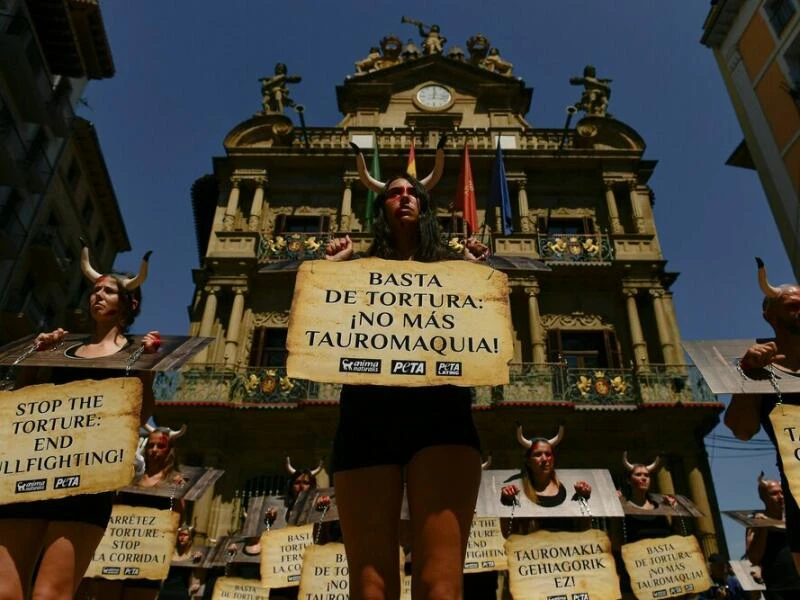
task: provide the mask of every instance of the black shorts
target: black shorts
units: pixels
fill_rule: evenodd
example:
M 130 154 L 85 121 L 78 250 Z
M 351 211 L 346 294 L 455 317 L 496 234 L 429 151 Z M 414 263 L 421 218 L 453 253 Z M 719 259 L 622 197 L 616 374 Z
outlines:
M 453 386 L 416 387 L 354 386 L 345 385 L 342 389 L 340 407 L 340 419 L 334 441 L 333 472 L 383 465 L 407 465 L 416 453 L 426 447 L 442 445 L 460 445 L 474 448 L 480 452 L 480 442 L 472 417 L 471 389 Z
M 105 529 L 110 518 L 115 492 L 106 492 L 97 494 L 82 494 L 59 499 L 35 501 L 27 503 L 16 503 L 0 506 L 0 519 L 23 519 L 68 522 L 79 522 L 98 526 Z

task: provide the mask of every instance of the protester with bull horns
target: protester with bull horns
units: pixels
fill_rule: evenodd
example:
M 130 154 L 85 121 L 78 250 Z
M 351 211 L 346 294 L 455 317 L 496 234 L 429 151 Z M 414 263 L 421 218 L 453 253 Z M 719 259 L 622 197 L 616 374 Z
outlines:
M 155 427 L 147 423 L 143 427 L 149 433 L 145 447 L 145 466 L 144 473 L 138 481 L 137 486 L 147 488 L 154 487 L 162 483 L 181 484 L 186 480 L 180 473 L 173 473 L 176 468 L 176 456 L 174 442 L 186 433 L 188 427 L 184 424 L 179 430 L 174 431 L 168 427 Z
M 438 386 L 415 388 L 344 385 L 341 392 L 340 419 L 334 443 L 333 469 L 338 508 L 350 573 L 350 596 L 353 600 L 400 597 L 400 580 L 397 564 L 399 541 L 399 521 L 405 472 L 413 541 L 412 594 L 415 598 L 459 599 L 462 594 L 464 557 L 480 481 L 480 442 L 471 415 L 471 390 L 454 386 Z M 405 172 L 380 183 L 368 174 L 362 153 L 355 145 L 358 171 L 364 185 L 379 194 L 372 224 L 374 239 L 367 255 L 385 259 L 433 262 L 447 258 L 447 250 L 442 243 L 435 204 L 429 194 L 443 173 L 445 139 L 439 140 L 435 169 L 420 181 Z M 331 240 L 326 249 L 326 260 L 347 261 L 353 256 L 353 243 L 347 236 Z M 465 243 L 464 257 L 473 261 L 485 260 L 489 249 L 475 239 Z
M 524 434 L 522 425 L 518 423 L 516 430 L 517 439 L 521 446 L 526 449 L 525 460 L 522 476 L 522 484 L 525 494 L 532 502 L 545 507 L 559 506 L 567 499 L 567 491 L 558 478 L 555 468 L 555 458 L 554 449 L 562 441 L 564 434 L 564 426 L 560 425 L 557 434 L 552 438 L 537 437 L 532 439 L 527 439 Z M 508 484 L 501 489 L 501 502 L 507 505 L 516 503 L 520 488 L 514 484 Z M 585 481 L 577 481 L 574 486 L 575 494 L 586 499 L 591 495 L 591 485 Z
M 53 500 L 11 504 L 0 507 L 0 598 L 14 600 L 29 598 L 68 599 L 73 597 L 90 562 L 94 551 L 101 539 L 110 516 L 114 492 L 95 494 L 84 494 Z M 85 379 L 100 379 L 122 376 L 125 372 L 87 367 L 81 360 L 111 356 L 127 348 L 132 342 L 125 334 L 140 310 L 142 297 L 140 287 L 147 275 L 149 252 L 144 256 L 138 275 L 100 274 L 91 265 L 88 249 L 84 243 L 81 253 L 81 270 L 91 285 L 88 308 L 93 322 L 93 330 L 87 341 L 68 347 L 64 352 L 67 357 L 75 360 L 75 368 L 54 368 L 49 381 L 58 384 Z M 146 372 L 136 374 L 142 380 L 144 392 L 141 419 L 145 423 L 153 409 L 152 373 Z M 49 333 L 40 334 L 35 340 L 36 350 L 43 351 L 61 343 L 67 331 L 57 329 Z M 149 332 L 142 340 L 143 352 L 156 352 L 160 343 L 158 332 Z
M 787 600 L 800 596 L 800 577 L 794 563 L 788 544 L 787 533 L 784 527 L 777 524 L 773 526 L 751 527 L 746 530 L 746 555 L 752 564 L 760 566 L 763 580 L 766 587 L 764 594 L 765 600 Z M 752 516 L 757 519 L 770 519 L 781 522 L 784 518 L 784 507 L 785 501 L 780 481 L 765 479 L 763 470 L 757 478 L 759 497 L 764 504 L 765 510 Z
M 672 534 L 672 527 L 666 516 L 662 514 L 656 515 L 641 514 L 637 511 L 652 511 L 658 508 L 659 504 L 650 492 L 653 474 L 657 471 L 661 463 L 659 455 L 649 465 L 641 463 L 631 463 L 628 459 L 627 449 L 623 454 L 623 464 L 627 472 L 629 495 L 624 501 L 638 512 L 626 512 L 624 542 L 630 543 L 645 539 L 664 537 Z M 663 504 L 675 507 L 678 501 L 672 495 L 663 495 Z
M 758 269 L 758 281 L 764 296 L 762 307 L 763 318 L 773 327 L 775 338 L 772 342 L 752 344 L 738 364 L 744 372 L 766 368 L 775 369 L 790 376 L 800 376 L 800 287 L 796 284 L 771 285 L 768 281 L 765 267 L 761 258 L 756 258 Z M 763 427 L 773 444 L 777 447 L 775 434 L 769 415 L 777 403 L 777 394 L 734 394 L 725 414 L 725 423 L 739 440 L 749 440 Z M 789 488 L 780 454 L 776 452 L 777 464 L 781 479 L 785 507 L 788 542 L 796 566 L 800 571 L 800 508 Z M 782 403 L 795 405 L 800 404 L 800 394 L 782 394 Z

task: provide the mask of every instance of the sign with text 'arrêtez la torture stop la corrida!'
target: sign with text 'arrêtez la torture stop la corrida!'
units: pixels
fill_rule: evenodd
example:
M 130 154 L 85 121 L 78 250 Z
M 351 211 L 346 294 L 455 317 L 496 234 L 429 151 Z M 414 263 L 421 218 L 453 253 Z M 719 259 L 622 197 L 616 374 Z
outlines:
M 446 261 L 427 263 L 367 258 L 348 262 L 310 261 L 303 264 L 298 272 L 289 324 L 287 372 L 290 377 L 322 382 L 406 386 L 452 385 L 465 386 L 503 385 L 509 382 L 508 364 L 513 356 L 513 341 L 509 302 L 509 286 L 506 274 L 486 266 L 462 261 Z

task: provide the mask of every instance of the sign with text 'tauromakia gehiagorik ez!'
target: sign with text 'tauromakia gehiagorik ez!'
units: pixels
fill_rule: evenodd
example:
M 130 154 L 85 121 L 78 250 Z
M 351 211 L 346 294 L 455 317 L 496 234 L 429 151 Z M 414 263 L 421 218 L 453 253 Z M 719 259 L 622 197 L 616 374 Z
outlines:
M 287 342 L 289 353 L 287 368 L 290 377 L 333 383 L 419 386 L 449 384 L 464 386 L 503 385 L 509 381 L 508 363 L 514 356 L 507 275 L 486 266 L 462 261 L 427 263 L 369 258 L 347 262 L 308 261 L 299 268 L 292 306 Z
M 85 493 L 98 493 L 122 488 L 132 481 L 142 399 L 142 383 L 135 377 L 100 380 L 83 380 L 61 385 L 48 384 L 29 386 L 13 392 L 0 392 L 0 504 L 50 499 Z
M 603 531 L 593 529 L 582 532 L 552 532 L 541 530 L 525 536 L 511 535 L 506 543 L 511 594 L 515 600 L 538 600 L 544 598 L 587 598 L 591 600 L 617 600 L 620 596 L 620 588 L 609 538 Z

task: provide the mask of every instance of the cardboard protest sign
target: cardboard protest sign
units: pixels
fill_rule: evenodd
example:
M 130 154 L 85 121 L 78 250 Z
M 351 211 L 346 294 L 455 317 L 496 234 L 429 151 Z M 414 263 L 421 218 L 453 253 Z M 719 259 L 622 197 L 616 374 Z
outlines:
M 621 595 L 609 538 L 603 531 L 589 530 L 581 532 L 559 532 L 539 531 L 525 536 L 513 535 L 508 538 L 506 545 L 511 594 L 515 600 L 538 600 L 544 598 L 585 598 L 591 600 L 617 600 Z
M 303 564 L 298 597 L 304 599 L 324 598 L 326 600 L 347 600 L 349 596 L 349 571 L 345 552 L 344 543 L 330 543 L 323 545 L 312 545 L 306 548 Z
M 125 334 L 130 343 L 112 355 L 93 358 L 74 358 L 74 351 L 88 340 L 87 334 L 76 333 L 66 335 L 61 346 L 50 351 L 35 352 L 20 362 L 21 366 L 74 367 L 103 368 L 125 370 L 133 354 L 141 347 L 143 335 Z M 161 345 L 156 353 L 143 353 L 132 363 L 131 368 L 135 371 L 166 371 L 178 369 L 197 353 L 214 341 L 211 337 L 160 335 Z M 36 333 L 0 347 L 0 365 L 12 365 L 34 341 Z
M 258 580 L 230 577 L 219 577 L 215 583 L 213 593 L 212 600 L 268 600 L 270 591 L 269 588 L 262 587 Z
M 114 505 L 110 520 L 103 537 L 95 552 L 85 577 L 98 577 L 108 579 L 145 579 L 162 580 L 167 576 L 174 550 L 179 520 L 179 514 L 173 511 L 123 505 Z
M 262 585 L 269 588 L 275 588 L 290 587 L 299 585 L 306 547 L 313 544 L 313 523 L 298 527 L 291 526 L 281 529 L 264 531 L 261 537 L 261 565 L 260 569 Z
M 463 261 L 427 263 L 369 258 L 349 262 L 307 261 L 300 267 L 296 282 L 287 339 L 289 377 L 332 383 L 420 386 L 447 384 L 463 386 L 503 385 L 509 382 L 508 362 L 514 357 L 507 276 L 490 268 Z
M 622 546 L 622 557 L 629 575 L 632 589 L 638 600 L 667 598 L 689 594 L 697 594 L 710 588 L 712 584 L 703 554 L 695 537 L 675 535 L 670 537 L 655 539 L 646 539 Z
M 400 600 L 411 600 L 411 581 L 412 579 L 410 575 L 406 575 L 401 572 L 401 591 Z
M 786 479 L 793 497 L 800 500 L 800 406 L 777 404 L 768 415 L 775 433 L 778 451 L 780 455 Z
M 480 517 L 476 515 L 473 519 L 468 540 L 464 566 L 464 573 L 472 573 L 503 570 L 507 569 L 507 563 L 504 545 L 505 541 L 501 531 L 500 519 L 495 517 Z
M 12 392 L 0 392 L 0 504 L 59 498 L 76 494 L 105 492 L 121 488 L 132 481 L 142 400 L 142 384 L 137 377 L 101 380 L 83 380 L 61 385 L 45 384 L 26 387 Z

